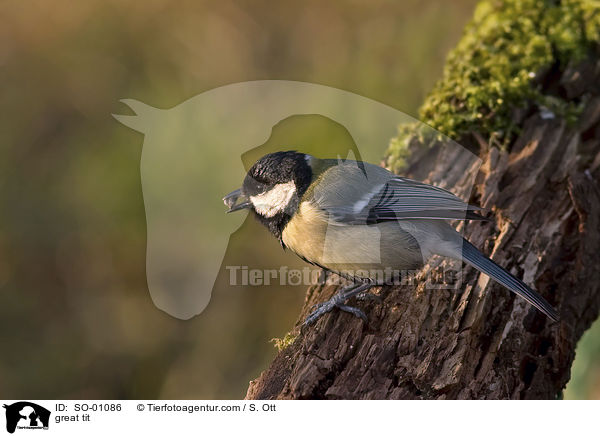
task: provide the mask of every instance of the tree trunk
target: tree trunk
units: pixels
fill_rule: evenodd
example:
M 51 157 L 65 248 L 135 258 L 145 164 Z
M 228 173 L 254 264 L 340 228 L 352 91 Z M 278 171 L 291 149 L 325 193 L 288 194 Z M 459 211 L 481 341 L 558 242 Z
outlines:
M 464 266 L 460 291 L 426 289 L 423 283 L 376 290 L 383 301 L 350 301 L 367 314 L 368 324 L 348 313 L 332 311 L 307 328 L 299 328 L 312 305 L 330 298 L 336 290 L 333 286 L 310 287 L 294 331 L 295 341 L 280 352 L 268 369 L 249 385 L 247 399 L 297 399 L 301 398 L 356 399 L 549 399 L 559 397 L 569 378 L 577 341 L 598 315 L 600 304 L 600 98 L 596 85 L 600 79 L 598 63 L 587 62 L 555 79 L 567 96 L 580 97 L 586 92 L 587 102 L 578 123 L 570 127 L 563 119 L 533 110 L 520 123 L 522 129 L 509 152 L 488 146 L 479 138 L 481 166 L 467 155 L 438 146 L 413 150 L 406 175 L 451 189 L 460 196 L 491 211 L 492 222 L 469 222 L 465 226 L 464 236 L 491 258 L 534 288 L 559 310 L 561 318 L 556 324 L 501 286 L 472 268 Z M 420 274 L 443 263 L 442 259 L 433 259 Z M 473 192 L 467 191 L 475 179 Z

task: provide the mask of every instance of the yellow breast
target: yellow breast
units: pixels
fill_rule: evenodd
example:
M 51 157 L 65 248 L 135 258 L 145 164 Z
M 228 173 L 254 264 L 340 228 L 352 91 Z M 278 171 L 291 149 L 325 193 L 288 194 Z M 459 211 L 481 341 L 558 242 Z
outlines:
M 282 234 L 282 240 L 287 247 L 308 261 L 324 267 L 347 276 L 368 277 L 373 278 L 376 273 L 378 281 L 382 274 L 387 276 L 386 269 L 413 269 L 421 263 L 420 254 L 413 251 L 408 251 L 404 242 L 393 236 L 397 233 L 398 226 L 394 223 L 382 223 L 374 225 L 346 225 L 330 220 L 327 214 L 309 202 L 302 202 L 298 211 L 286 226 Z

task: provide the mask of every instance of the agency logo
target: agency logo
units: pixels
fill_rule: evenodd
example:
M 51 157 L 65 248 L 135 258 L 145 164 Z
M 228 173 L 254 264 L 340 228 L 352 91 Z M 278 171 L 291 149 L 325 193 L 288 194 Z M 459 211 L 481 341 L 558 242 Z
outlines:
M 31 402 L 22 401 L 7 405 L 2 405 L 6 410 L 6 428 L 9 433 L 14 433 L 16 429 L 48 429 L 50 416 L 51 412 L 43 407 Z

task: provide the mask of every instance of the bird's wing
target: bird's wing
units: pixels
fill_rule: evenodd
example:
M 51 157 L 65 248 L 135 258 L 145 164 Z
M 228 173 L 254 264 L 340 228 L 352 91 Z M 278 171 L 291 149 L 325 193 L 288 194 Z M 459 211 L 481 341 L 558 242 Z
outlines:
M 355 163 L 346 161 L 328 169 L 320 178 L 318 186 L 313 193 L 313 198 L 320 208 L 328 213 L 330 219 L 341 224 L 372 224 L 385 221 L 404 219 L 433 219 L 482 220 L 487 219 L 475 212 L 482 209 L 466 203 L 450 192 L 441 188 L 394 175 L 383 168 L 369 164 L 360 167 Z

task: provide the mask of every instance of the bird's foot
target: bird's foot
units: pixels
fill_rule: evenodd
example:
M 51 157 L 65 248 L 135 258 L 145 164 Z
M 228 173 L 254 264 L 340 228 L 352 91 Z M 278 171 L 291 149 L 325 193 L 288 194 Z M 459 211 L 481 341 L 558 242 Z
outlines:
M 345 305 L 339 304 L 341 305 L 336 305 L 337 308 L 343 311 L 354 315 L 358 318 L 362 319 L 366 324 L 368 321 L 366 314 L 361 310 L 359 308 L 347 305 Z
M 327 301 L 316 305 L 316 309 L 305 319 L 303 325 L 309 325 L 317 321 L 320 317 L 334 309 L 336 307 L 341 310 L 352 314 L 366 322 L 367 322 L 367 318 L 363 311 L 358 308 L 343 304 L 342 304 L 344 300 L 338 302 L 337 295 Z
M 309 315 L 304 322 L 303 325 L 309 325 L 315 322 L 323 315 L 331 311 L 336 307 L 341 310 L 352 314 L 366 322 L 367 322 L 367 318 L 363 311 L 355 307 L 349 306 L 344 304 L 348 299 L 366 290 L 373 285 L 367 282 L 366 284 L 354 285 L 341 290 L 337 293 L 329 300 L 313 306 L 314 310 Z

